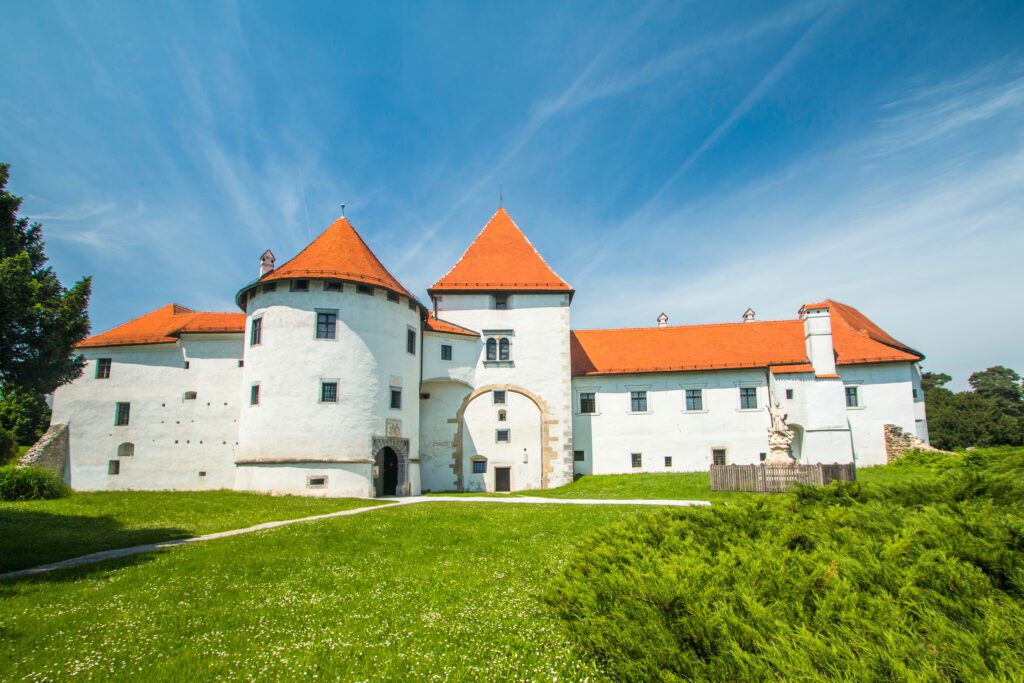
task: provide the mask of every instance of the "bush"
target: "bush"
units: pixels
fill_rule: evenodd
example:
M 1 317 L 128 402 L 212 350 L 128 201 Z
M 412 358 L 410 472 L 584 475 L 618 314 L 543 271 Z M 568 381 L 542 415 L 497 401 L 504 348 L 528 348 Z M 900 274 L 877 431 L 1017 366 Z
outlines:
M 964 465 L 964 454 L 939 451 L 915 450 L 906 452 L 892 464 L 897 467 L 909 467 L 941 470 Z
M 7 501 L 18 501 L 59 498 L 66 497 L 71 491 L 59 475 L 49 470 L 31 467 L 21 468 L 13 466 L 0 467 L 0 500 Z
M 546 596 L 583 646 L 599 658 L 615 680 L 909 680 L 1024 680 L 1024 518 L 1019 511 L 1024 475 L 1024 452 L 950 468 L 931 480 L 899 486 L 836 483 L 822 488 L 800 487 L 795 495 L 754 499 L 730 506 L 655 512 L 600 530 L 577 550 Z

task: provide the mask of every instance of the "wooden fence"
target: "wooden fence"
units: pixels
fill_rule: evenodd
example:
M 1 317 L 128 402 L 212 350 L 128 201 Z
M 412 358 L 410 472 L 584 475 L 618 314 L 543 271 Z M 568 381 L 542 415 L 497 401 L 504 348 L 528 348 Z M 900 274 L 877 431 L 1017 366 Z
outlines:
M 856 481 L 856 466 L 852 463 L 846 464 L 786 465 L 711 465 L 711 491 L 742 491 L 766 493 L 790 492 L 795 483 L 811 485 L 823 485 L 833 481 Z

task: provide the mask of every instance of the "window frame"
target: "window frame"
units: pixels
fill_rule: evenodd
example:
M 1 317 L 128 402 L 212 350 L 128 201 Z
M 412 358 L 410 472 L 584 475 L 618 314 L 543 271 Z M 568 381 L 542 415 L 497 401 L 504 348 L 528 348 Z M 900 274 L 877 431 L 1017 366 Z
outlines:
M 406 351 L 411 355 L 416 356 L 417 334 L 415 329 L 411 327 L 407 327 L 406 344 Z
M 315 313 L 314 339 L 318 341 L 337 341 L 338 309 L 324 309 L 316 308 Z M 329 318 L 321 323 L 321 316 Z M 325 336 L 321 336 L 321 327 L 323 327 Z M 333 320 L 329 319 L 333 316 Z
M 712 447 L 711 452 L 711 465 L 728 465 L 728 449 L 723 447 Z M 716 462 L 716 454 L 721 452 L 722 456 L 722 462 L 720 463 Z
M 507 294 L 494 294 L 493 297 L 493 303 L 494 307 L 493 310 L 509 310 L 509 300 L 510 296 Z
M 320 387 L 318 403 L 325 404 L 331 404 L 336 405 L 340 402 L 339 389 L 339 381 L 334 378 L 325 378 L 320 380 Z M 326 398 L 326 388 L 333 385 L 333 399 Z
M 652 412 L 650 396 L 650 385 L 645 386 L 627 386 L 626 389 L 629 393 L 628 400 L 628 414 L 636 415 L 649 414 Z M 643 409 L 639 410 L 635 409 L 635 402 L 639 400 L 643 400 Z M 643 394 L 643 396 L 634 396 L 634 394 Z
M 290 280 L 290 292 L 310 292 L 310 283 L 308 278 L 301 278 L 297 279 Z M 304 283 L 304 286 L 300 284 L 300 283 Z
M 508 405 L 507 400 L 507 390 L 503 389 L 493 389 L 492 392 L 492 405 Z M 498 397 L 499 393 L 501 395 L 501 399 L 499 401 Z
M 643 465 L 642 452 L 634 452 L 630 454 L 631 456 L 631 469 L 642 469 Z
M 498 341 L 498 356 L 497 360 L 500 362 L 507 362 L 511 360 L 511 343 L 509 337 L 501 337 Z
M 761 409 L 759 403 L 759 396 L 758 387 L 755 385 L 741 385 L 737 387 L 738 405 L 738 410 L 743 411 L 757 411 Z M 744 392 L 753 391 L 753 406 L 745 406 L 744 403 L 745 396 Z
M 495 428 L 495 444 L 511 444 L 511 429 L 506 427 L 507 428 Z M 505 439 L 500 438 L 503 431 L 505 434 Z
M 130 414 L 131 402 L 115 402 L 115 417 L 114 426 L 129 426 L 130 422 Z
M 389 391 L 389 409 L 394 410 L 402 410 L 402 387 L 396 386 L 390 386 Z
M 446 344 L 442 343 L 440 346 L 440 353 L 442 361 L 453 361 L 453 348 L 452 344 Z
M 375 296 L 375 288 L 371 285 L 363 283 L 356 283 L 356 292 L 360 294 L 371 296 Z
M 667 468 L 671 468 L 673 465 L 673 456 L 669 455 L 665 455 L 667 456 L 664 456 L 664 466 Z
M 473 460 L 471 467 L 471 474 L 487 474 L 487 460 Z
M 103 358 L 97 358 L 94 376 L 95 379 L 109 379 L 111 374 L 112 364 L 112 358 L 107 357 Z
M 844 385 L 844 397 L 846 409 L 851 410 L 862 409 L 866 406 L 864 406 L 860 392 L 860 385 L 854 384 Z M 854 402 L 853 404 L 850 403 L 851 389 Z
M 705 387 L 683 386 L 683 411 L 687 413 L 704 413 L 708 411 L 705 405 Z M 693 408 L 691 399 L 696 399 L 697 407 Z M 697 396 L 690 396 L 691 392 L 695 392 Z
M 261 401 L 261 390 L 259 382 L 255 382 L 250 385 L 249 407 L 254 407 L 259 406 Z
M 262 344 L 263 320 L 263 315 L 251 318 L 249 342 L 250 347 L 260 345 Z
M 120 473 L 120 459 L 109 459 L 108 462 L 108 476 L 118 476 Z
M 585 450 L 573 450 L 573 462 L 586 462 L 586 454 Z
M 597 405 L 597 391 L 581 391 L 583 390 L 577 392 L 578 406 L 578 414 L 583 415 L 594 415 L 598 414 Z M 586 410 L 584 404 L 584 400 L 589 400 L 591 410 Z M 589 399 L 585 399 L 584 396 L 589 396 Z
M 344 289 L 343 283 L 341 280 L 331 279 L 325 279 L 322 283 L 322 290 L 330 292 L 342 292 Z

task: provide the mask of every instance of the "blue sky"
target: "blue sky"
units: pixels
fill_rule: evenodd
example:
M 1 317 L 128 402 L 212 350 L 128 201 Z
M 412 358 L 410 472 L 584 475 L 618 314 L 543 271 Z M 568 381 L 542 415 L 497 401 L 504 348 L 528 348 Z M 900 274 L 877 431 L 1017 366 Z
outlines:
M 571 315 L 576 328 L 653 325 L 661 310 L 676 324 L 738 320 L 748 305 L 763 319 L 791 318 L 803 302 L 831 297 L 857 306 L 895 336 L 927 353 L 926 369 L 950 372 L 962 388 L 970 371 L 999 363 L 1024 371 L 1024 322 L 1019 303 L 1024 279 L 1024 4 L 1017 2 L 576 3 L 364 3 L 222 2 L 174 3 L 0 2 L 7 29 L 0 48 L 0 159 L 13 163 L 10 190 L 26 197 L 22 213 L 42 222 L 53 264 L 65 283 L 93 274 L 92 327 L 101 331 L 171 301 L 200 310 L 231 310 L 234 291 L 256 275 L 259 254 L 269 246 L 281 260 L 291 257 L 339 214 L 339 204 L 385 264 L 418 295 L 447 271 L 497 207 L 501 187 L 506 207 L 552 266 L 578 290 Z

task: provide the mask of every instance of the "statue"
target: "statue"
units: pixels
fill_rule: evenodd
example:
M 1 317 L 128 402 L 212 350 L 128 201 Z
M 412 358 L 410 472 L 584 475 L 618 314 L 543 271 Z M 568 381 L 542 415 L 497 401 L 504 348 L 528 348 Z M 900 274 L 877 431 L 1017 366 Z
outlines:
M 791 454 L 791 445 L 794 439 L 794 434 L 787 426 L 785 420 L 788 415 L 782 411 L 777 400 L 773 404 L 769 404 L 769 411 L 771 418 L 771 425 L 768 429 L 770 454 L 765 464 L 776 465 L 790 465 L 794 464 Z

